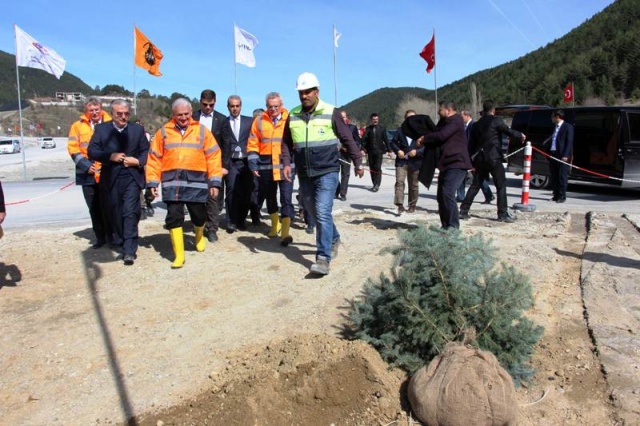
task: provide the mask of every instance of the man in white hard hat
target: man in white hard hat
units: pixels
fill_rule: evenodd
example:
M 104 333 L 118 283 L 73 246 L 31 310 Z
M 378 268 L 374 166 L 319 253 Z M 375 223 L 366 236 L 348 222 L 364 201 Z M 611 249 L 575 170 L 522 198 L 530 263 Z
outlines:
M 301 104 L 291 110 L 284 131 L 282 149 L 283 172 L 286 180 L 291 180 L 291 157 L 294 157 L 300 184 L 304 205 L 316 223 L 316 261 L 310 268 L 311 273 L 321 275 L 329 275 L 331 261 L 336 257 L 340 240 L 340 235 L 333 221 L 332 212 L 334 196 L 339 182 L 340 161 L 338 148 L 340 143 L 346 148 L 353 163 L 356 176 L 362 177 L 364 172 L 361 166 L 361 153 L 353 138 L 350 130 L 343 120 L 339 110 L 332 105 L 326 103 L 319 99 L 319 81 L 314 74 L 306 72 L 299 75 L 296 86 Z

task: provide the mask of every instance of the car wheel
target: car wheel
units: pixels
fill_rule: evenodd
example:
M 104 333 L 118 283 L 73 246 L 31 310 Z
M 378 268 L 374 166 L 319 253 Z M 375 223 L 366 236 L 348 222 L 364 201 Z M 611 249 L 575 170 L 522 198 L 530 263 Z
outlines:
M 530 180 L 530 187 L 534 189 L 543 189 L 548 187 L 550 182 L 550 177 L 545 175 L 541 175 L 535 174 L 537 175 L 531 175 Z

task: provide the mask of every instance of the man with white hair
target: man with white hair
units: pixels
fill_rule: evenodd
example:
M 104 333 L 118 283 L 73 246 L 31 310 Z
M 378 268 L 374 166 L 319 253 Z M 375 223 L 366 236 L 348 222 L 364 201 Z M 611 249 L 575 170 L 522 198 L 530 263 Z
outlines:
M 206 126 L 192 118 L 192 105 L 187 99 L 179 98 L 172 103 L 173 118 L 156 132 L 149 153 L 146 170 L 147 184 L 154 198 L 158 196 L 158 186 L 162 185 L 162 198 L 167 206 L 166 227 L 169 231 L 175 256 L 171 267 L 175 269 L 183 267 L 185 260 L 183 228 L 186 206 L 195 229 L 195 243 L 196 251 L 203 252 L 205 248 L 204 227 L 207 216 L 206 202 L 209 198 L 216 199 L 222 184 L 222 154 L 214 136 Z

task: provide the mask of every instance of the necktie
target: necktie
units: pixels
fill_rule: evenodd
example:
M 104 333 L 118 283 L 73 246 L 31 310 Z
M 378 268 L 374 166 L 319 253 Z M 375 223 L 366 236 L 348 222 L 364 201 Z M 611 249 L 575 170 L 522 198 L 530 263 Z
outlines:
M 560 125 L 556 125 L 555 128 L 554 132 L 552 136 L 552 142 L 551 151 L 556 151 L 557 147 L 556 142 L 557 136 L 559 129 Z
M 238 142 L 239 140 L 239 117 L 238 119 L 237 117 L 232 120 L 233 122 L 233 132 L 235 137 Z

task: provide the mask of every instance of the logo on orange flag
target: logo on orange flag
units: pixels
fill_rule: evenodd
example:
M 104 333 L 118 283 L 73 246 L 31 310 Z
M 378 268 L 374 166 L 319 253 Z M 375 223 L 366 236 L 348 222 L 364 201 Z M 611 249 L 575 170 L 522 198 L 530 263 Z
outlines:
M 151 75 L 158 76 L 162 75 L 159 70 L 160 63 L 163 58 L 162 52 L 136 27 L 134 27 L 135 47 L 134 59 L 135 65 L 147 70 Z

